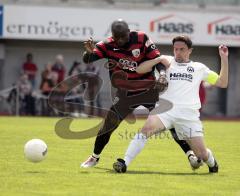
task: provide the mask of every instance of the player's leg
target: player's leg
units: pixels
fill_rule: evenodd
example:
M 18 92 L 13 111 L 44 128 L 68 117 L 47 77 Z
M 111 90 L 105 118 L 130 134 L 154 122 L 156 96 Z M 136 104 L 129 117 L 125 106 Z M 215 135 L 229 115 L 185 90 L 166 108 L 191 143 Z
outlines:
M 94 149 L 93 153 L 86 161 L 81 164 L 81 167 L 86 168 L 92 167 L 96 165 L 99 161 L 101 152 L 109 141 L 111 135 L 115 128 L 117 128 L 120 123 L 120 121 L 117 117 L 113 115 L 115 113 L 111 113 L 115 110 L 112 107 L 109 113 L 108 111 L 108 113 L 104 123 L 103 127 L 99 132 L 95 140 Z M 111 127 L 111 129 L 108 128 Z
M 213 156 L 211 150 L 207 149 L 204 143 L 203 134 L 203 129 L 201 121 L 198 119 L 196 120 L 180 120 L 175 122 L 174 125 L 176 129 L 179 139 L 185 139 L 189 144 L 191 148 L 195 154 L 199 159 L 204 161 L 208 166 L 209 168 L 209 172 L 218 172 L 218 166 L 216 161 Z
M 181 148 L 185 153 L 187 157 L 192 169 L 194 170 L 199 168 L 202 164 L 202 161 L 197 158 L 194 153 L 191 149 L 188 143 L 184 140 L 180 140 L 177 135 L 176 132 L 175 128 L 171 128 L 173 129 L 169 129 L 171 134 L 175 141 Z M 153 104 L 144 105 L 144 106 L 149 109 L 150 113 L 154 108 L 155 104 Z M 164 105 L 163 104 L 167 105 L 169 103 L 160 102 L 161 110 Z M 153 93 L 154 95 L 154 92 Z
M 198 167 L 202 166 L 202 161 L 196 156 L 191 148 L 188 143 L 184 140 L 180 140 L 177 135 L 176 132 L 175 128 L 171 128 L 173 129 L 169 129 L 170 132 L 173 138 L 178 145 L 179 145 L 186 155 L 190 164 L 192 169 L 194 170 L 200 168 Z
M 188 143 L 184 140 L 180 140 L 177 135 L 176 132 L 175 128 L 173 128 L 169 130 L 172 136 L 176 143 L 180 146 L 182 150 L 186 153 L 191 150 L 191 149 Z
M 84 162 L 80 166 L 86 168 L 95 166 L 98 162 L 102 151 L 106 145 L 108 143 L 112 133 L 119 125 L 124 118 L 134 110 L 129 106 L 127 105 L 126 100 L 124 100 L 120 99 L 116 104 L 111 107 L 109 112 L 108 113 L 103 126 L 101 130 L 99 132 L 97 136 L 95 141 L 93 154 Z
M 200 137 L 193 137 L 187 140 L 197 157 L 202 160 L 207 164 L 209 168 L 209 172 L 212 173 L 217 173 L 218 171 L 218 165 L 216 160 L 213 155 L 213 154 L 210 149 L 207 149 L 204 143 L 204 141 L 203 137 L 199 136 Z
M 125 155 L 124 159 L 117 159 L 117 163 L 116 161 L 113 165 L 114 170 L 117 172 L 122 173 L 126 172 L 127 167 L 136 156 L 141 152 L 144 147 L 146 142 L 147 142 L 147 138 L 158 132 L 165 130 L 165 126 L 157 115 L 150 115 L 144 125 L 140 133 L 137 133 L 134 137 L 130 143 L 126 152 Z

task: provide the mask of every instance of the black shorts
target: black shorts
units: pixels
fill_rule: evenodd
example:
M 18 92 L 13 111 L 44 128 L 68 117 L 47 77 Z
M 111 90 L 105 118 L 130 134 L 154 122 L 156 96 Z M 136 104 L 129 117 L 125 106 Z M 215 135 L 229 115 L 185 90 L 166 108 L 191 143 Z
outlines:
M 129 92 L 119 91 L 117 92 L 117 96 L 115 97 L 114 102 L 110 110 L 115 111 L 121 120 L 122 120 L 128 115 L 132 113 L 134 109 L 140 106 L 144 106 L 145 107 L 150 111 L 153 109 L 154 109 L 156 103 L 159 99 L 159 91 L 155 89 L 149 89 L 149 90 L 138 92 Z

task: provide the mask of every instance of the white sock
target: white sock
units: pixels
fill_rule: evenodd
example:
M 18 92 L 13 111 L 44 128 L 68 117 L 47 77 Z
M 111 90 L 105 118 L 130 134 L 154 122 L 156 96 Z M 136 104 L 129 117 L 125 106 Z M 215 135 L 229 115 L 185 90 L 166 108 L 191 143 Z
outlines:
M 93 152 L 92 156 L 97 159 L 98 158 L 101 156 L 96 154 L 94 153 Z
M 192 154 L 195 155 L 193 151 L 191 150 L 190 150 L 186 152 L 187 157 L 190 157 L 188 156 Z
M 134 137 L 132 141 L 131 141 L 125 154 L 125 159 L 124 157 L 125 163 L 128 166 L 133 159 L 139 154 L 144 147 L 146 142 L 147 142 L 147 136 L 142 133 L 137 133 Z
M 208 161 L 207 159 L 206 163 L 209 167 L 213 167 L 214 165 L 214 158 L 212 153 L 210 149 L 207 149 L 208 155 Z

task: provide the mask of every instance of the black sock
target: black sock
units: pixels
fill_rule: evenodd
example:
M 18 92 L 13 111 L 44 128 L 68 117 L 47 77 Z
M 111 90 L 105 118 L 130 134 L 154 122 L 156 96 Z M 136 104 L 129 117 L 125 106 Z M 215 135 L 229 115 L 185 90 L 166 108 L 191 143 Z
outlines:
M 179 140 L 178 136 L 177 136 L 175 128 L 171 128 L 173 129 L 170 129 L 170 131 L 176 143 L 177 142 L 178 143 L 182 150 L 186 153 L 190 150 L 191 150 L 191 149 L 188 143 L 184 140 Z
M 97 137 L 95 141 L 94 152 L 94 154 L 100 155 L 102 151 L 106 145 L 109 141 L 111 134 L 112 133 L 105 133 L 105 134 L 98 136 Z

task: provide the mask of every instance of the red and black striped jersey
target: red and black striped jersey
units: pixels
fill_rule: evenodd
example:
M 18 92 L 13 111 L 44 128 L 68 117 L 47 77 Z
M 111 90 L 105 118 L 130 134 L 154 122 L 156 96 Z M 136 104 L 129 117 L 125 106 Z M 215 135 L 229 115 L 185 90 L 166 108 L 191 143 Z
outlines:
M 108 66 L 110 73 L 110 77 L 114 73 L 121 70 L 127 73 L 127 80 L 142 80 L 146 79 L 155 80 L 153 69 L 150 73 L 140 74 L 136 72 L 136 67 L 144 61 L 156 58 L 161 55 L 159 51 L 154 44 L 144 32 L 138 31 L 131 31 L 130 33 L 129 42 L 123 47 L 118 47 L 111 36 L 105 41 L 98 42 L 93 52 L 99 59 L 103 58 L 107 58 L 109 63 Z

